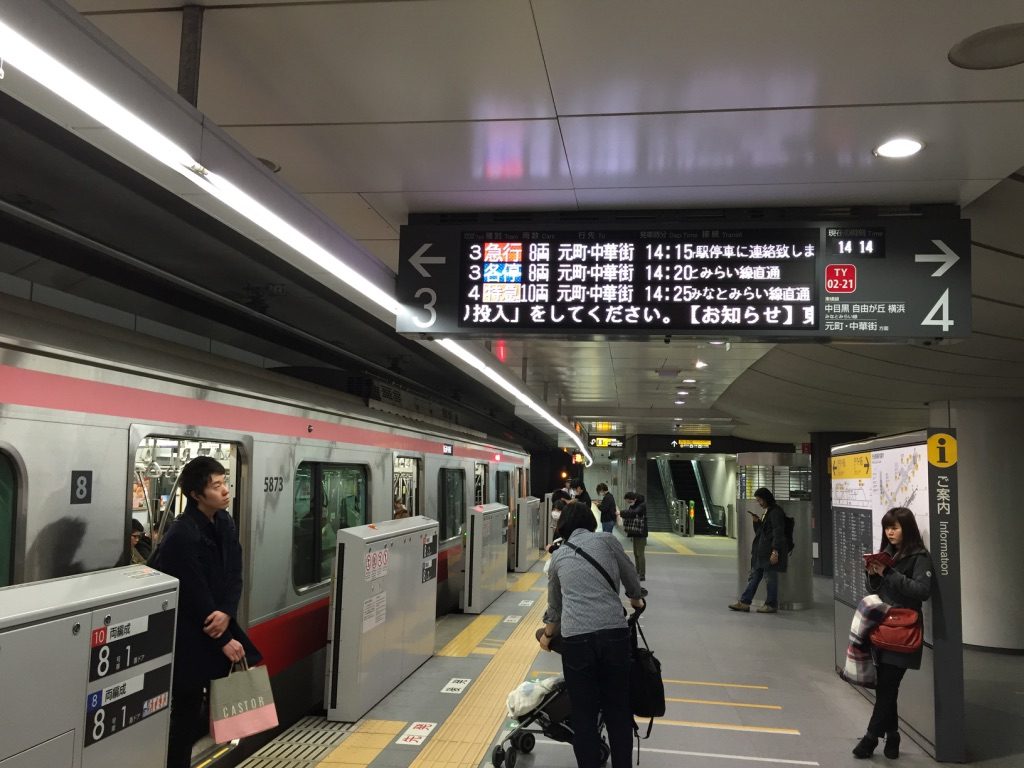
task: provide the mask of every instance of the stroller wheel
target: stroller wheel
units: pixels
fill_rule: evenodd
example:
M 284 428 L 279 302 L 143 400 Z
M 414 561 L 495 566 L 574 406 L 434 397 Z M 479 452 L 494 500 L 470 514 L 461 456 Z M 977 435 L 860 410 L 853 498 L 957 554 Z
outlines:
M 517 761 L 518 753 L 517 749 L 513 746 L 507 751 L 506 756 L 506 762 L 507 768 L 515 768 L 516 763 Z
M 602 740 L 599 745 L 599 756 L 600 764 L 602 765 L 606 764 L 610 757 L 610 749 L 608 745 Z
M 501 767 L 505 761 L 506 754 L 501 744 L 497 744 L 492 751 L 492 757 L 491 761 L 494 767 L 495 768 L 501 768 Z
M 524 753 L 530 753 L 534 748 L 536 743 L 536 739 L 533 733 L 522 732 L 513 744 L 518 750 Z

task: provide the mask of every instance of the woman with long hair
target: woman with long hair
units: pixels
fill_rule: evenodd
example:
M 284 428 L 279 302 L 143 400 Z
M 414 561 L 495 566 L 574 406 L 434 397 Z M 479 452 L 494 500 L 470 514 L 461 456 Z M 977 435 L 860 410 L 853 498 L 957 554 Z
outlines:
M 879 552 L 891 555 L 893 562 L 889 566 L 877 561 L 868 562 L 866 566 L 869 591 L 891 607 L 916 609 L 920 621 L 922 603 L 930 597 L 932 585 L 932 564 L 912 511 L 904 507 L 896 507 L 886 512 L 881 521 L 882 536 Z M 908 654 L 872 647 L 872 654 L 877 672 L 877 682 L 875 704 L 865 734 L 853 750 L 854 757 L 863 759 L 871 756 L 881 737 L 885 737 L 884 755 L 892 760 L 898 758 L 900 741 L 897 704 L 900 683 L 908 669 L 920 669 L 923 649 Z

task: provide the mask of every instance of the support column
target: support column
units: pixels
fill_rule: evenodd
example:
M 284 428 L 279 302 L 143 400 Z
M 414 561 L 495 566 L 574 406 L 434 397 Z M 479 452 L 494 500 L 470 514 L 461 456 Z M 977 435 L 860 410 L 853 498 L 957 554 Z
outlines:
M 196 5 L 185 5 L 182 9 L 182 24 L 179 56 L 178 93 L 191 104 L 197 107 L 199 82 L 202 30 L 204 8 Z
M 1024 540 L 1024 516 L 1021 512 L 1019 485 L 1022 436 L 1024 432 L 1024 399 L 944 401 L 930 404 L 930 426 L 956 428 L 957 440 L 960 523 L 959 527 L 963 637 L 964 644 L 1010 651 L 1024 651 L 1024 592 L 1019 588 L 1024 581 L 1024 558 L 1021 554 L 1021 544 Z

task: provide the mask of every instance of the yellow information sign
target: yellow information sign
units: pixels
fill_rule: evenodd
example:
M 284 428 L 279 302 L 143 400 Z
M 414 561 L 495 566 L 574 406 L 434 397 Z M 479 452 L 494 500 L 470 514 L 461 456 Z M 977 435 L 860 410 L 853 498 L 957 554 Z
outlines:
M 866 479 L 871 477 L 871 452 L 864 452 L 833 457 L 831 465 L 831 474 L 833 479 Z
M 958 459 L 957 440 L 952 435 L 944 433 L 930 435 L 927 442 L 928 460 L 931 465 L 940 468 L 947 468 L 956 464 Z

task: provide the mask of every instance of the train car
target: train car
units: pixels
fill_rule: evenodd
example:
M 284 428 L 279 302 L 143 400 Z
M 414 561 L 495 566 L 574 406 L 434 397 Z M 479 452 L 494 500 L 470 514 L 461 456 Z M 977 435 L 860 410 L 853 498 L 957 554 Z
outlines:
M 464 535 L 468 506 L 499 499 L 512 505 L 528 486 L 529 456 L 519 447 L 370 408 L 363 400 L 254 367 L 0 295 L 0 586 L 112 567 L 124 558 L 132 518 L 159 530 L 166 518 L 184 507 L 175 479 L 182 465 L 197 455 L 213 455 L 228 469 L 233 495 L 233 512 L 244 552 L 244 591 L 239 618 L 266 658 L 283 722 L 313 710 L 322 696 L 330 574 L 338 529 L 390 518 L 400 509 L 439 520 L 438 614 L 459 609 L 464 580 Z

